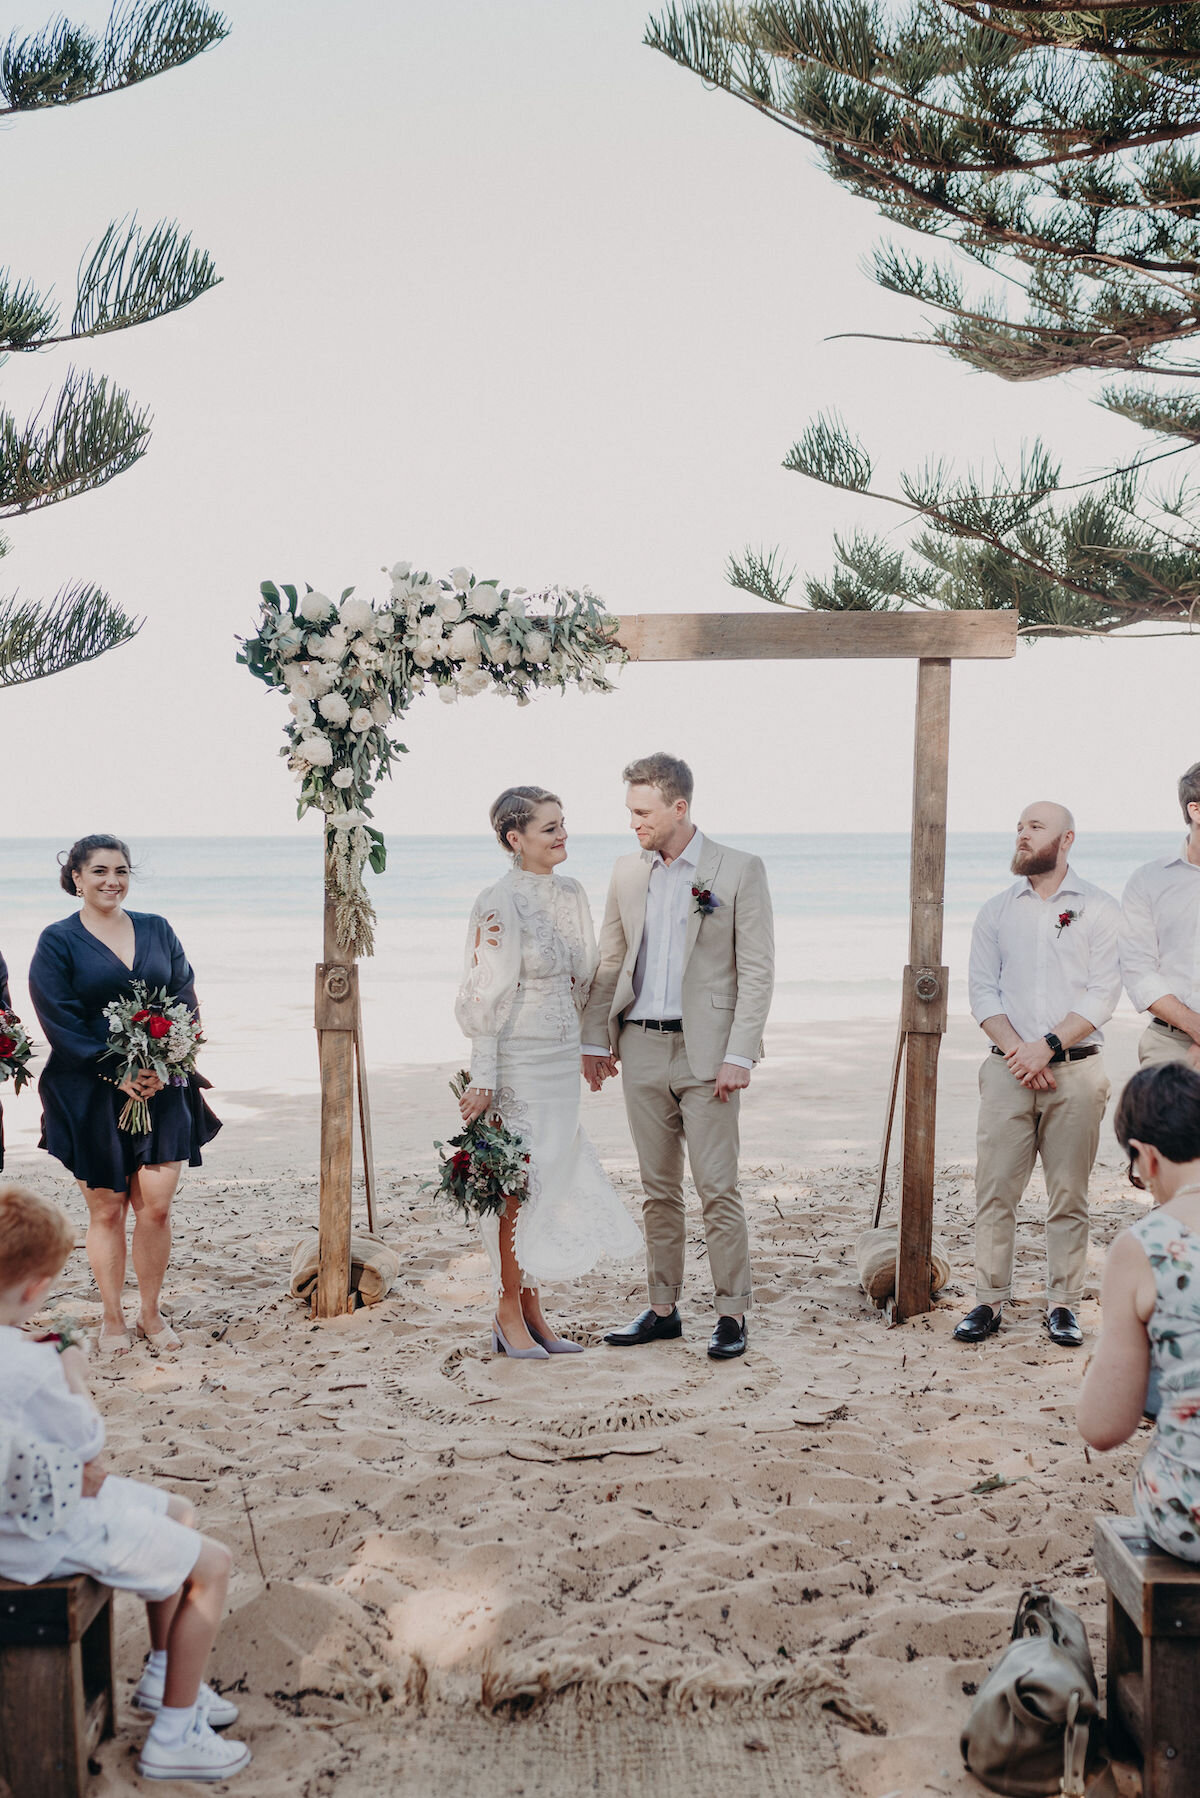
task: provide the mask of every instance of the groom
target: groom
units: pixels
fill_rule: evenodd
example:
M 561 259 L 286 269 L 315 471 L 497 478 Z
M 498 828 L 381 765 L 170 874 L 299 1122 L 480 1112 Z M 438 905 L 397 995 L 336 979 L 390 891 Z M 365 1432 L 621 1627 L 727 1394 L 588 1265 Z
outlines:
M 764 865 L 759 858 L 706 839 L 690 820 L 693 775 L 682 760 L 659 752 L 626 767 L 626 803 L 642 852 L 619 859 L 613 872 L 600 939 L 600 963 L 582 1020 L 583 1074 L 593 1092 L 622 1064 L 626 1109 L 641 1168 L 649 1305 L 630 1325 L 605 1335 L 611 1346 L 635 1346 L 682 1335 L 677 1305 L 684 1274 L 685 1214 L 682 1192 L 684 1143 L 701 1204 L 718 1321 L 707 1351 L 716 1360 L 744 1354 L 751 1282 L 746 1221 L 737 1183 L 739 1090 L 748 1087 L 770 1005 L 774 967 L 772 913 Z

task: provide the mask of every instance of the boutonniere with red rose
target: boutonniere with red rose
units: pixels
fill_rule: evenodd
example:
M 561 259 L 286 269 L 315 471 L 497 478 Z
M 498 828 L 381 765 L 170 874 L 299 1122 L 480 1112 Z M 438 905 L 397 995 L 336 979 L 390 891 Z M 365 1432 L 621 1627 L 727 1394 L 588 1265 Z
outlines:
M 1080 916 L 1080 912 L 1074 909 L 1067 909 L 1059 913 L 1055 928 L 1056 936 L 1060 936 L 1065 929 Z
M 703 917 L 711 915 L 718 907 L 720 902 L 711 890 L 694 884 L 691 890 L 696 912 Z

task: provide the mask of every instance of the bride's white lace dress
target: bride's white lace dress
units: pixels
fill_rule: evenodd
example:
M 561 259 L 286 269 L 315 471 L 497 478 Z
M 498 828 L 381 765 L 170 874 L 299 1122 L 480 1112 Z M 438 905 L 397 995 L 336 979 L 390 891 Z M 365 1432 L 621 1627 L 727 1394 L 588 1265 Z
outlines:
M 471 1076 L 473 1086 L 493 1089 L 501 1118 L 526 1139 L 530 1155 L 529 1195 L 518 1211 L 513 1246 L 525 1283 L 535 1285 L 574 1278 L 590 1270 L 602 1256 L 623 1262 L 642 1256 L 641 1232 L 621 1205 L 580 1123 L 580 1015 L 597 965 L 597 952 L 589 907 L 582 886 L 570 877 L 534 874 L 514 869 L 480 895 L 472 910 L 467 937 L 464 975 L 456 1006 L 456 1019 L 472 1043 Z M 499 1223 L 495 1217 L 482 1219 L 483 1237 L 499 1280 Z

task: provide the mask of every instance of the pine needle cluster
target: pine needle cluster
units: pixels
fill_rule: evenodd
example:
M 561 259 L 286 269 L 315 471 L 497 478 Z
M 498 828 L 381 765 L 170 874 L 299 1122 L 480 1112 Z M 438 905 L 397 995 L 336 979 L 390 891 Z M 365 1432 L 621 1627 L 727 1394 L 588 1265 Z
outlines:
M 961 474 L 940 458 L 902 477 L 895 493 L 876 486 L 870 452 L 837 416 L 815 419 L 789 453 L 784 466 L 839 489 L 876 496 L 908 511 L 918 530 L 905 551 L 870 533 L 836 541 L 837 572 L 803 582 L 807 604 L 820 609 L 1017 608 L 1024 636 L 1104 634 L 1136 624 L 1190 631 L 1200 604 L 1200 500 L 1187 461 L 1200 441 L 1200 359 L 1200 7 L 1034 4 L 999 6 L 944 0 L 818 0 L 742 5 L 674 5 L 648 23 L 646 43 L 813 146 L 831 176 L 894 223 L 935 242 L 927 251 L 885 243 L 874 255 L 873 276 L 887 290 L 922 303 L 931 315 L 924 334 L 895 341 L 933 344 L 975 370 L 1022 383 L 1088 370 L 1107 376 L 1097 403 L 1146 430 L 1154 441 L 1124 465 L 1072 486 L 1044 444 L 1027 446 L 1016 468 Z M 790 604 L 775 553 L 749 550 L 729 563 L 732 583 L 776 604 Z
M 136 326 L 179 310 L 218 284 L 214 263 L 174 223 L 162 222 L 145 231 L 134 218 L 111 223 L 81 263 L 70 321 L 64 324 L 53 295 L 0 268 L 0 366 L 11 353 L 29 354 Z M 119 0 L 101 36 L 60 18 L 36 34 L 10 37 L 0 50 L 0 117 L 109 94 L 182 65 L 228 35 L 223 15 L 197 0 Z M 0 405 L 0 518 L 18 516 L 95 489 L 133 465 L 146 452 L 150 415 L 104 377 L 71 368 L 56 392 L 23 424 Z M 141 626 L 94 583 L 72 583 L 47 603 L 0 596 L 0 688 L 40 679 L 96 657 L 130 640 Z M 10 547 L 0 536 L 0 558 Z

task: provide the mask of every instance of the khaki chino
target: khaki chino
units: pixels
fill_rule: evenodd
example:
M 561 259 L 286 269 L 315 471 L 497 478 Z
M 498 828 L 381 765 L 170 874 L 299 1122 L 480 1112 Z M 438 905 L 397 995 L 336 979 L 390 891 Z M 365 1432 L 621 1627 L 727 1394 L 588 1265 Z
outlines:
M 1140 1066 L 1153 1065 L 1178 1061 L 1188 1062 L 1189 1053 L 1194 1046 L 1193 1038 L 1187 1033 L 1173 1026 L 1163 1027 L 1153 1022 L 1144 1032 L 1139 1041 L 1138 1051 Z
M 722 1102 L 715 1098 L 713 1077 L 698 1078 L 689 1064 L 683 1033 L 653 1031 L 631 1022 L 621 1029 L 619 1052 L 623 1070 L 624 1097 L 644 1191 L 643 1219 L 646 1247 L 648 1295 L 651 1304 L 673 1305 L 682 1294 L 686 1233 L 682 1187 L 685 1146 L 701 1205 L 717 1314 L 739 1316 L 751 1307 L 751 1280 L 746 1219 L 738 1187 L 739 1093 Z
M 1039 1155 L 1048 1193 L 1046 1307 L 1078 1308 L 1085 1279 L 1089 1230 L 1088 1183 L 1098 1148 L 1101 1125 L 1111 1089 L 1101 1054 L 1054 1064 L 1049 1070 L 1056 1083 L 1055 1091 L 1032 1091 L 1015 1080 L 1002 1056 L 989 1054 L 980 1068 L 976 1182 L 976 1301 L 993 1306 L 1011 1299 L 1017 1209 Z

